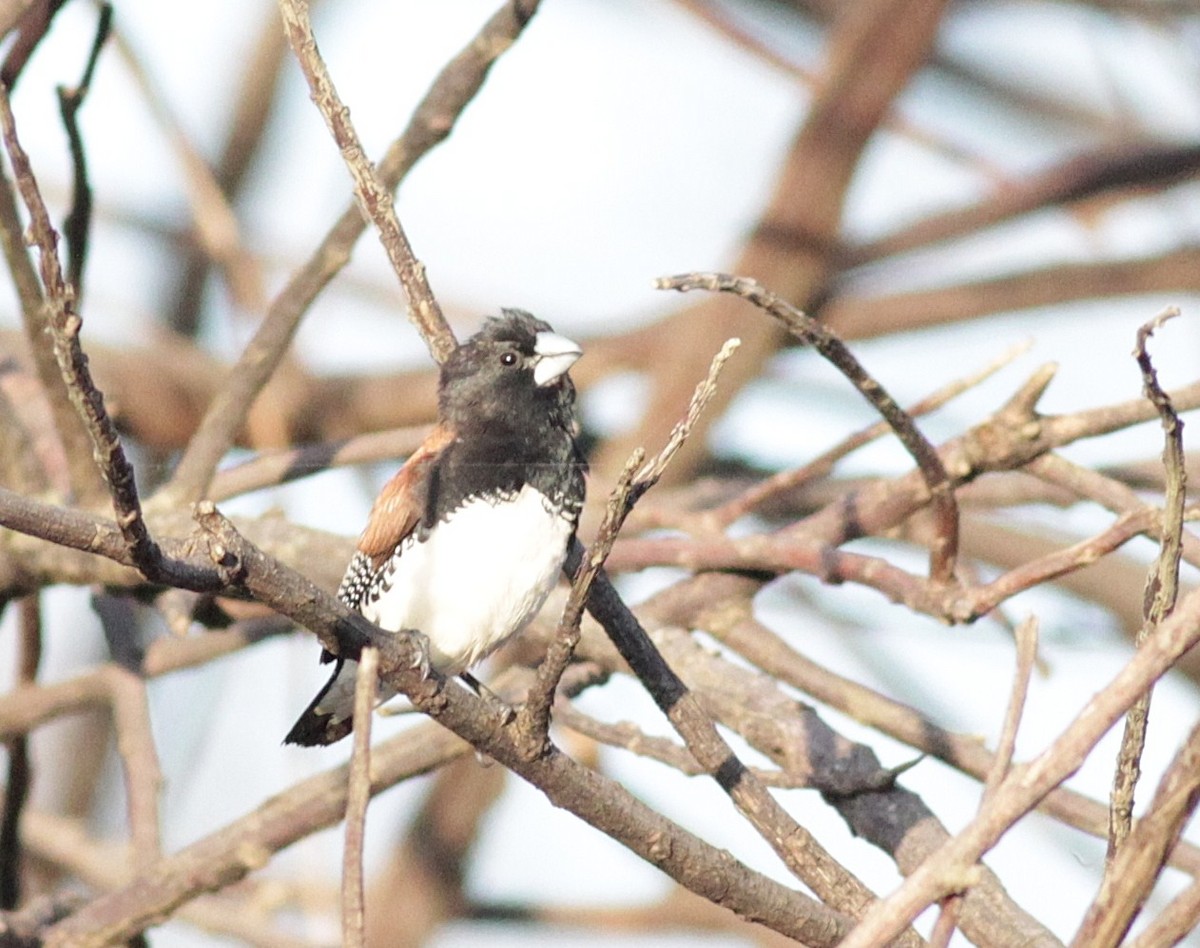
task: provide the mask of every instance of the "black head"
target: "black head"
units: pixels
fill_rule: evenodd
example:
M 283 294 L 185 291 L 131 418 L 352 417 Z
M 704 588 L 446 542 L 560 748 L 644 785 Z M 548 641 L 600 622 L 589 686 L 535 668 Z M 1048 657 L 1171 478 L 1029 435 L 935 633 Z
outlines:
M 456 349 L 442 366 L 439 385 L 439 411 L 442 418 L 452 424 L 498 424 L 510 429 L 548 422 L 570 427 L 573 418 L 574 386 L 566 372 L 582 353 L 577 344 L 555 333 L 547 323 L 522 310 L 504 309 L 501 316 L 489 318 L 482 329 Z

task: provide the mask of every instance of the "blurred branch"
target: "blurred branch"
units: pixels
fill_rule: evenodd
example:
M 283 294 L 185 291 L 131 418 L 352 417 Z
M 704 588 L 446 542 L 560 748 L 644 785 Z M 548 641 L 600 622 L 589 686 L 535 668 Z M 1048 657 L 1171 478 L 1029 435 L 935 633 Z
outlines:
M 357 203 L 344 211 L 307 263 L 298 270 L 272 302 L 254 338 L 213 400 L 174 474 L 163 497 L 195 500 L 206 494 L 219 462 L 234 441 L 254 401 L 282 359 L 303 316 L 318 294 L 349 260 L 351 250 L 366 226 Z M 402 136 L 393 143 L 375 169 L 380 184 L 393 191 L 420 157 L 448 136 L 460 114 L 481 87 L 494 61 L 516 41 L 536 6 L 528 0 L 512 0 L 493 15 L 469 45 L 445 66 L 417 108 Z
M 426 278 L 424 265 L 417 259 L 395 211 L 390 190 L 382 184 L 364 153 L 347 108 L 340 99 L 327 68 L 319 53 L 309 17 L 307 0 L 279 0 L 279 5 L 292 47 L 309 87 L 311 96 L 327 125 L 353 178 L 355 193 L 365 216 L 375 224 L 382 244 L 405 292 L 409 317 L 425 341 L 437 363 L 445 362 L 457 343 Z M 527 15 L 532 15 L 535 3 Z
M 673 289 L 685 292 L 696 289 L 729 293 L 747 300 L 783 324 L 794 337 L 813 348 L 843 374 L 883 417 L 916 463 L 928 491 L 930 505 L 936 520 L 937 530 L 931 553 L 930 580 L 937 585 L 953 583 L 958 541 L 958 510 L 950 478 L 935 448 L 918 429 L 911 416 L 904 411 L 878 381 L 871 377 L 853 354 L 837 336 L 769 290 L 749 279 L 714 273 L 696 273 L 659 279 L 656 284 L 659 289 Z
M 135 85 L 145 101 L 181 167 L 194 234 L 207 256 L 219 264 L 236 306 L 248 312 L 260 313 L 265 305 L 262 271 L 256 257 L 244 244 L 236 215 L 205 157 L 189 135 L 180 119 L 163 93 L 164 83 L 149 73 L 146 56 L 136 49 L 127 33 L 118 27 L 112 31 L 114 43 Z
M 1180 312 L 1172 307 L 1138 329 L 1134 355 L 1141 372 L 1145 397 L 1153 404 L 1159 414 L 1164 434 L 1163 462 L 1167 483 L 1160 529 L 1160 552 L 1147 577 L 1144 593 L 1144 621 L 1134 643 L 1140 648 L 1152 629 L 1172 612 L 1179 593 L 1179 569 L 1182 550 L 1186 494 L 1182 422 L 1160 384 L 1146 347 L 1150 334 Z M 1130 709 L 1126 717 L 1110 799 L 1110 830 L 1105 877 L 1112 871 L 1114 861 L 1131 829 L 1135 789 L 1139 779 L 1152 691 L 1148 689 Z
M 5 25 L 9 28 L 16 26 L 19 35 L 11 45 L 0 68 L 0 83 L 7 92 L 11 92 L 33 53 L 48 33 L 54 18 L 63 6 L 66 0 L 34 0 L 20 4 L 20 10 L 6 10 Z
M 849 250 L 844 265 L 853 267 L 909 252 L 932 244 L 972 235 L 1010 219 L 1039 210 L 1059 206 L 1114 191 L 1136 194 L 1148 184 L 1163 188 L 1193 177 L 1200 169 L 1200 145 L 1147 142 L 1101 150 L 1072 157 L 1037 173 L 1009 182 L 976 204 L 928 217 L 891 234 Z
M 263 11 L 257 42 L 243 64 L 231 117 L 225 129 L 225 137 L 214 175 L 216 185 L 230 203 L 234 202 L 265 136 L 277 100 L 281 71 L 289 50 L 286 37 L 279 28 L 276 12 L 268 8 Z M 188 248 L 187 258 L 182 266 L 168 322 L 172 329 L 193 339 L 198 329 L 206 279 L 215 262 L 229 286 L 233 298 L 246 312 L 260 312 L 265 304 L 262 272 L 263 256 L 231 253 L 237 245 L 208 239 L 204 222 L 208 216 L 197 213 L 197 228 L 200 238 L 198 247 Z
M 102 3 L 93 44 L 80 83 L 73 88 L 58 87 L 57 92 L 62 120 L 67 132 L 74 174 L 72 206 L 63 226 L 68 251 L 67 282 L 75 288 L 77 305 L 82 296 L 82 278 L 86 260 L 92 213 L 92 197 L 83 142 L 78 123 L 78 113 L 88 93 L 100 52 L 110 32 L 113 11 L 110 3 Z
M 793 490 L 809 482 L 829 475 L 838 461 L 894 429 L 885 419 L 851 435 L 800 468 L 782 472 L 764 479 L 731 500 L 705 515 L 706 526 L 726 527 L 780 493 Z M 1026 342 L 1012 347 L 978 371 L 944 386 L 904 410 L 907 415 L 914 418 L 933 412 L 972 387 L 986 380 L 1029 350 L 1030 344 Z
M 1153 257 L 1083 263 L 1060 263 L 949 286 L 871 297 L 852 294 L 836 295 L 820 309 L 822 321 L 845 339 L 874 338 L 921 328 L 965 321 L 1002 312 L 1087 300 L 1125 296 L 1196 291 L 1200 264 L 1200 249 L 1188 245 Z
M 1130 830 L 1107 867 L 1101 886 L 1072 943 L 1073 948 L 1107 948 L 1120 944 L 1148 897 L 1171 851 L 1177 844 L 1200 799 L 1200 726 L 1196 726 L 1170 763 L 1146 812 Z M 1160 944 L 1174 943 L 1164 940 Z
M 941 0 L 869 0 L 841 6 L 827 36 L 817 94 L 801 123 L 756 228 L 729 269 L 773 288 L 783 300 L 802 308 L 821 295 L 834 266 L 845 196 L 862 154 L 897 97 L 923 65 L 934 44 L 945 6 Z M 660 365 L 671 369 L 654 373 L 642 420 L 635 430 L 607 442 L 593 463 L 594 483 L 611 483 L 633 446 L 661 443 L 685 396 L 679 381 L 700 376 L 710 353 L 735 325 L 743 342 L 742 353 L 714 402 L 712 416 L 718 418 L 735 394 L 759 374 L 784 337 L 777 327 L 765 321 L 744 321 L 735 302 L 718 296 L 669 316 L 657 325 L 653 345 Z M 704 419 L 669 473 L 667 484 L 688 481 L 707 451 L 708 419 Z
M 60 366 L 58 349 L 48 331 L 51 326 L 75 317 L 71 311 L 72 297 L 63 279 L 56 252 L 57 235 L 52 227 L 26 155 L 16 137 L 15 122 L 7 92 L 0 85 L 0 119 L 17 189 L 31 215 L 30 232 L 39 251 L 40 279 L 30 260 L 12 182 L 0 171 L 0 232 L 8 265 L 20 298 L 25 338 L 54 419 L 54 428 L 65 455 L 70 485 L 81 501 L 95 500 L 104 495 L 103 484 L 91 456 L 90 438 L 74 408 Z
M 1028 763 L 1016 766 L 967 827 L 922 864 L 895 893 L 877 904 L 844 942 L 842 948 L 868 948 L 890 938 L 930 904 L 945 895 L 971 886 L 976 881 L 969 869 L 1009 828 L 1085 762 L 1088 753 L 1118 719 L 1185 651 L 1200 640 L 1200 590 L 1183 597 L 1173 614 L 1154 629 L 1138 652 L 1107 685 L 1082 710 L 1048 749 Z

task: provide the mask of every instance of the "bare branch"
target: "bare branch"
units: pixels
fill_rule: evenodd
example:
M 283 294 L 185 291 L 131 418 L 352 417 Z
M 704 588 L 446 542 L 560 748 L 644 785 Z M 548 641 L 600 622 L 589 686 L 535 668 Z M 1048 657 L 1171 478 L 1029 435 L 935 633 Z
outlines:
M 930 570 L 932 581 L 939 583 L 953 582 L 958 539 L 958 513 L 950 478 L 935 448 L 920 432 L 911 416 L 904 412 L 880 384 L 870 376 L 841 340 L 829 330 L 753 280 L 714 273 L 702 274 L 698 273 L 658 279 L 657 288 L 685 291 L 697 289 L 730 293 L 742 297 L 783 323 L 794 336 L 815 349 L 836 367 L 881 414 L 916 462 L 926 484 L 937 521 L 937 537 L 932 547 Z
M 1146 348 L 1149 336 L 1169 319 L 1179 315 L 1178 309 L 1169 308 L 1139 329 L 1134 354 L 1142 375 L 1144 393 L 1159 413 L 1164 433 L 1163 464 L 1167 479 L 1161 530 L 1160 553 L 1148 576 L 1144 596 L 1144 622 L 1136 637 L 1139 648 L 1151 629 L 1172 612 L 1178 593 L 1186 491 L 1186 472 L 1182 439 L 1182 422 L 1160 384 Z M 1110 801 L 1110 832 L 1107 856 L 1108 871 L 1131 829 L 1135 789 L 1140 776 L 1140 760 L 1143 749 L 1152 692 L 1148 689 L 1130 709 L 1125 722 Z M 1108 879 L 1110 887 L 1116 881 Z
M 354 181 L 355 193 L 365 216 L 376 224 L 381 242 L 404 289 L 408 303 L 408 314 L 438 362 L 444 362 L 456 345 L 454 336 L 426 279 L 424 265 L 418 261 L 396 214 L 390 191 L 380 182 L 375 170 L 366 158 L 346 106 L 341 102 L 327 68 L 319 53 L 309 17 L 307 0 L 279 0 L 279 5 L 293 50 L 309 85 L 311 97 L 325 120 L 340 150 Z
M 1200 724 L 1191 732 L 1162 777 L 1157 792 L 1146 813 L 1130 831 L 1108 866 L 1095 900 L 1090 907 L 1072 944 L 1073 948 L 1107 948 L 1120 944 L 1151 891 L 1172 849 L 1177 843 L 1200 798 Z
M 205 496 L 220 460 L 234 442 L 253 403 L 283 357 L 305 312 L 319 293 L 349 260 L 352 247 L 367 226 L 357 202 L 345 210 L 303 267 L 298 270 L 270 306 L 264 320 L 223 387 L 214 398 L 165 491 L 164 500 L 193 501 Z M 512 45 L 536 10 L 538 0 L 509 0 L 483 27 L 477 36 L 443 69 L 416 110 L 403 134 L 393 142 L 374 171 L 384 187 L 393 191 L 418 159 L 448 136 L 458 117 L 482 86 L 493 63 Z
M 365 931 L 363 857 L 366 812 L 371 793 L 371 758 L 370 739 L 373 711 L 378 691 L 378 650 L 368 647 L 361 651 L 356 678 L 353 715 L 355 724 L 352 755 L 349 765 L 342 888 L 342 944 L 351 948 L 362 948 Z

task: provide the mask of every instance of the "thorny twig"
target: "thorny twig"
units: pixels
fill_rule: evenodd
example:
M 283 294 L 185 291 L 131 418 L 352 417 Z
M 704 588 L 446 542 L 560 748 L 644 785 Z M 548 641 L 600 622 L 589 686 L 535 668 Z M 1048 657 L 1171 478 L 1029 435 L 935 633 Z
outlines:
M 1144 593 L 1144 620 L 1135 642 L 1140 646 L 1155 626 L 1171 613 L 1178 594 L 1186 489 L 1186 474 L 1182 435 L 1183 423 L 1160 384 L 1145 345 L 1153 331 L 1180 313 L 1176 308 L 1169 308 L 1139 328 L 1134 354 L 1142 375 L 1144 394 L 1159 413 L 1164 434 L 1163 463 L 1166 479 L 1159 557 L 1151 567 Z M 1135 789 L 1140 775 L 1140 759 L 1143 750 L 1152 692 L 1148 689 L 1128 711 L 1122 737 L 1110 800 L 1110 830 L 1107 861 L 1110 868 L 1131 828 Z
M 640 497 L 656 483 L 674 455 L 686 439 L 715 391 L 720 372 L 740 343 L 738 339 L 728 339 L 713 359 L 706 378 L 699 383 L 694 391 L 684 418 L 676 425 L 662 450 L 648 462 L 644 462 L 644 451 L 637 449 L 629 458 L 607 503 L 605 513 L 591 549 L 574 573 L 571 591 L 553 642 L 539 670 L 537 681 L 518 717 L 518 725 L 525 734 L 533 753 L 539 752 L 546 739 L 550 713 L 558 683 L 571 658 L 579 639 L 579 624 L 593 584 L 611 550 L 625 520 Z
M 948 584 L 953 581 L 958 541 L 958 511 L 951 480 L 936 449 L 921 433 L 912 419 L 874 378 L 870 376 L 842 341 L 832 332 L 753 280 L 719 273 L 693 273 L 657 279 L 656 287 L 684 292 L 696 289 L 732 293 L 745 299 L 783 323 L 794 336 L 815 349 L 836 367 L 883 416 L 916 462 L 926 484 L 937 523 L 937 535 L 931 549 L 930 577 L 935 583 Z

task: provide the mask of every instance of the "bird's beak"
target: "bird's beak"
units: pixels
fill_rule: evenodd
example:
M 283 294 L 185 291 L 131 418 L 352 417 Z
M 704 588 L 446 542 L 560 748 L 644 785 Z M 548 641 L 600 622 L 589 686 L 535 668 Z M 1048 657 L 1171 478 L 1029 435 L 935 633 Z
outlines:
M 549 385 L 568 371 L 582 354 L 582 350 L 578 344 L 562 336 L 550 331 L 543 331 L 536 334 L 534 351 L 536 358 L 534 365 L 534 381 L 539 387 Z

